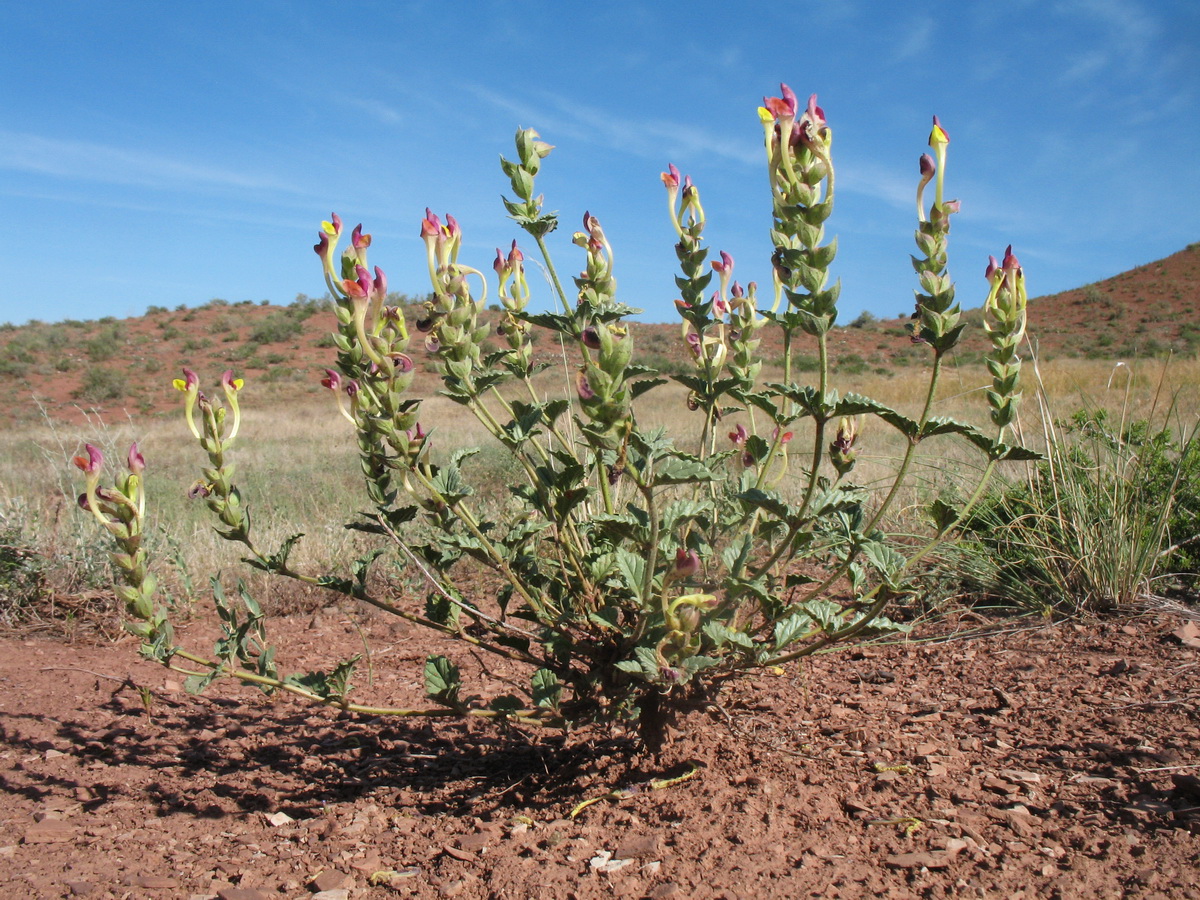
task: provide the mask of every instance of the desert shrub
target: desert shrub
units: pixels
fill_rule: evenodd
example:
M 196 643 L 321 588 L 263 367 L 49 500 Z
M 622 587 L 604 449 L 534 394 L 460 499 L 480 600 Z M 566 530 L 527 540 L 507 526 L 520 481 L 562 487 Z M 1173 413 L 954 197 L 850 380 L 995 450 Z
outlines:
M 10 628 L 28 619 L 45 591 L 46 579 L 45 558 L 38 551 L 26 524 L 30 511 L 20 504 L 10 502 L 0 506 L 0 627 Z
M 878 321 L 878 317 L 869 311 L 865 310 L 847 324 L 849 328 L 862 329 L 875 325 Z
M 254 344 L 280 343 L 293 340 L 302 333 L 302 324 L 303 318 L 292 315 L 286 310 L 280 310 L 269 314 L 251 329 L 248 340 Z
M 1049 615 L 1075 615 L 1107 611 L 1138 602 L 1175 575 L 1197 575 L 1200 556 L 1200 449 L 1195 429 L 1152 427 L 1148 421 L 1114 422 L 1106 409 L 1088 407 L 1061 421 L 1051 419 L 1043 394 L 1043 433 L 1047 447 L 1046 460 L 1030 466 L 1021 479 L 998 479 L 964 524 L 969 539 L 959 546 L 956 559 L 968 591 L 1004 604 Z
M 120 399 L 127 395 L 128 375 L 116 370 L 98 366 L 90 366 L 84 370 L 81 386 L 75 391 L 74 396 L 88 402 L 99 403 Z
M 672 715 L 725 683 L 897 625 L 884 615 L 890 604 L 915 592 L 914 569 L 971 510 L 935 502 L 926 534 L 896 537 L 883 530 L 923 443 L 957 441 L 979 453 L 983 483 L 1003 461 L 1037 458 L 1005 440 L 1015 416 L 1026 299 L 1023 271 L 1011 251 L 987 268 L 991 433 L 931 413 L 942 366 L 961 335 L 959 306 L 946 267 L 949 220 L 958 202 L 942 200 L 947 137 L 936 118 L 917 191 L 917 306 L 911 329 L 930 359 L 925 405 L 912 417 L 862 395 L 833 390 L 830 340 L 839 289 L 828 281 L 837 246 L 823 231 L 834 205 L 830 129 L 813 96 L 803 112 L 787 87 L 762 110 L 772 197 L 771 255 L 778 284 L 773 305 L 760 309 L 756 288 L 733 280 L 734 260 L 726 253 L 709 263 L 699 190 L 673 166 L 664 175 L 680 270 L 675 282 L 688 370 L 674 374 L 696 427 L 673 435 L 638 420 L 663 380 L 636 363 L 630 308 L 617 299 L 611 248 L 599 219 L 587 213 L 572 241 L 585 257 L 572 290 L 564 288 L 545 238 L 558 226 L 533 184 L 550 149 L 531 128 L 516 132 L 517 160 L 501 159 L 515 199 L 504 199 L 505 210 L 534 241 L 553 288 L 553 311 L 532 313 L 523 250 L 496 251 L 500 322 L 483 321 L 484 273 L 458 260 L 464 245 L 459 224 L 427 211 L 421 226 L 434 293 L 410 315 L 390 305 L 384 272 L 367 267 L 368 236 L 357 226 L 340 258 L 341 219 L 323 223 L 316 248 L 334 305 L 336 359 L 323 380 L 354 432 L 370 509 L 348 525 L 377 543 L 341 572 L 310 572 L 291 562 L 300 534 L 269 550 L 259 545 L 234 474 L 242 382 L 230 371 L 207 393 L 190 369 L 178 380 L 190 429 L 208 459 L 192 491 L 216 515 L 220 535 L 241 545 L 250 566 L 358 601 L 444 636 L 450 646 L 507 660 L 525 671 L 511 693 L 483 698 L 470 692 L 452 658 L 435 654 L 424 663 L 428 709 L 368 709 L 352 700 L 356 656 L 324 672 L 279 672 L 262 609 L 246 589 L 228 598 L 213 581 L 224 633 L 210 655 L 177 645 L 168 609 L 156 604 L 154 562 L 143 543 L 145 461 L 134 444 L 112 486 L 101 487 L 103 456 L 90 444 L 75 463 L 87 476 L 83 505 L 116 543 L 117 589 L 147 655 L 185 672 L 192 692 L 223 676 L 372 715 L 456 716 L 559 728 L 592 722 L 631 721 L 655 750 Z M 412 325 L 442 373 L 442 395 L 464 408 L 492 440 L 491 449 L 442 449 L 413 387 Z M 901 435 L 905 449 L 890 480 L 877 493 L 855 482 L 858 436 L 865 416 Z M 549 393 L 534 380 L 533 335 L 548 334 L 571 354 L 564 394 Z M 783 378 L 762 384 L 759 348 L 766 327 L 781 331 Z M 384 558 L 425 594 L 423 607 L 374 572 Z M 506 457 L 509 468 L 477 485 L 480 457 Z M 798 380 L 802 343 L 815 363 L 810 384 Z M 472 575 L 482 567 L 499 588 L 480 591 Z M 812 443 L 800 450 L 789 446 L 801 426 Z M 272 313 L 273 327 L 299 326 L 293 317 Z M 927 211 L 923 190 L 935 178 L 935 198 Z

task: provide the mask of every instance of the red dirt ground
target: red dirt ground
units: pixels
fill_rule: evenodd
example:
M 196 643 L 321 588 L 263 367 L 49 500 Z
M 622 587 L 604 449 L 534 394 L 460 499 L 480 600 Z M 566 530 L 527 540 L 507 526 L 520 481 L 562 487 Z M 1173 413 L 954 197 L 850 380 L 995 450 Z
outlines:
M 0 881 L 9 897 L 174 898 L 576 898 L 973 897 L 1200 898 L 1200 658 L 1179 614 L 1160 611 L 1125 620 L 958 635 L 949 640 L 864 647 L 818 658 L 785 674 L 727 690 L 717 705 L 686 716 L 662 759 L 641 757 L 620 729 L 561 736 L 512 733 L 449 721 L 375 720 L 274 700 L 220 682 L 199 698 L 185 694 L 175 674 L 136 658 L 134 644 L 71 644 L 17 636 L 0 641 Z M 419 704 L 422 657 L 445 648 L 414 631 L 369 620 L 375 675 L 366 699 Z M 320 665 L 360 648 L 358 635 L 340 613 L 277 621 L 273 638 L 290 656 Z M 570 819 L 579 801 L 691 770 L 695 777 L 670 787 L 597 802 Z M 199 619 L 182 630 L 187 644 L 202 648 L 214 630 Z

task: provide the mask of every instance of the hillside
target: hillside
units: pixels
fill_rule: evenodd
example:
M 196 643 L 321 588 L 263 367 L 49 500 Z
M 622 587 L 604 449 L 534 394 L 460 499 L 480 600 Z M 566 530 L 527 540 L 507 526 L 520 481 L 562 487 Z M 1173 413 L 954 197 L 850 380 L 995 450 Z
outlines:
M 0 382 L 9 398 L 3 418 L 12 424 L 45 416 L 75 421 L 92 409 L 108 419 L 164 412 L 178 404 L 170 383 L 184 364 L 211 379 L 228 367 L 243 375 L 258 398 L 291 398 L 318 392 L 322 368 L 332 361 L 332 319 L 320 301 L 302 297 L 287 307 L 213 301 L 199 308 L 152 308 L 139 318 L 0 326 Z M 1175 254 L 1096 283 L 1031 300 L 1029 332 L 1043 357 L 1066 356 L 1125 359 L 1160 355 L 1168 351 L 1191 356 L 1200 348 L 1200 244 L 1193 244 Z M 874 320 L 864 315 L 851 326 L 837 328 L 831 343 L 836 364 L 843 374 L 898 372 L 927 358 L 926 349 L 909 343 L 902 319 Z M 638 360 L 668 372 L 684 370 L 688 364 L 676 324 L 634 324 Z M 437 390 L 435 362 L 418 349 L 419 391 Z M 977 358 L 987 344 L 981 328 L 971 328 L 959 354 L 965 359 Z M 768 364 L 781 359 L 782 347 L 768 338 L 760 349 Z M 965 302 L 980 296 L 960 278 L 960 296 Z M 561 357 L 547 341 L 539 347 L 549 361 Z M 980 324 L 981 310 L 966 313 L 973 326 Z

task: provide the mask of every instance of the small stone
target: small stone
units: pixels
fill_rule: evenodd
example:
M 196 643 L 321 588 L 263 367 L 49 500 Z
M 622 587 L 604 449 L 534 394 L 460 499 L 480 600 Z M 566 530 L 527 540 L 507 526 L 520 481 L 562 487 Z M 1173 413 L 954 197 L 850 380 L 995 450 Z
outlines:
M 265 816 L 267 822 L 274 827 L 280 827 L 295 822 L 295 819 L 282 812 L 277 812 Z
M 615 857 L 619 859 L 655 859 L 661 857 L 661 848 L 659 839 L 657 835 L 651 834 L 649 835 L 636 835 L 626 837 L 616 848 Z
M 179 885 L 177 880 L 166 876 L 150 875 L 144 875 L 136 878 L 132 881 L 132 885 L 146 889 L 166 889 L 177 888 Z
M 238 887 L 221 888 L 217 893 L 217 897 L 221 900 L 268 900 L 265 894 L 254 888 Z
M 349 889 L 340 888 L 330 890 L 322 891 L 312 894 L 310 900 L 348 900 L 349 896 Z
M 944 855 L 937 855 L 925 852 L 912 852 L 893 855 L 886 858 L 885 863 L 889 868 L 903 869 L 914 868 L 939 869 L 948 867 L 948 857 Z
M 310 880 L 310 885 L 317 892 L 326 892 L 344 887 L 347 878 L 346 874 L 335 870 L 326 869 Z
M 677 895 L 679 891 L 679 886 L 673 882 L 665 882 L 655 886 L 648 892 L 647 896 L 652 900 L 666 900 Z
M 66 883 L 71 896 L 84 897 L 94 894 L 99 889 L 95 884 L 85 881 L 75 881 Z
M 478 853 L 485 850 L 492 836 L 487 833 L 476 833 L 459 836 L 456 840 L 456 844 L 461 850 Z
M 46 843 L 61 843 L 71 841 L 75 835 L 75 827 L 66 822 L 56 819 L 46 819 L 29 827 L 24 834 L 24 840 L 25 844 Z

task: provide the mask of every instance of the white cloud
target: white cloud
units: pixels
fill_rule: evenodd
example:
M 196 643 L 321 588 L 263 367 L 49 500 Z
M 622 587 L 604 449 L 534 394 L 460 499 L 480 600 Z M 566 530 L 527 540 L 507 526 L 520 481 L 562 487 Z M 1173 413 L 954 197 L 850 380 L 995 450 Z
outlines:
M 931 49 L 934 32 L 934 21 L 928 18 L 922 18 L 911 25 L 906 34 L 900 36 L 892 56 L 893 62 L 901 62 L 917 58 L 925 54 Z
M 221 168 L 195 163 L 176 157 L 79 140 L 65 140 L 24 133 L 0 130 L 0 168 L 9 170 L 81 181 L 171 189 L 206 187 L 297 192 L 294 186 L 268 174 Z
M 1076 56 L 1059 78 L 1063 82 L 1072 82 L 1087 81 L 1093 78 L 1102 70 L 1110 64 L 1110 56 L 1105 52 L 1098 49 Z
M 364 98 L 341 96 L 338 99 L 338 103 L 356 108 L 381 123 L 387 125 L 400 125 L 404 120 L 402 114 L 394 108 L 382 102 Z
M 537 122 L 539 128 L 602 144 L 640 157 L 662 161 L 669 157 L 694 159 L 705 154 L 748 165 L 758 165 L 763 157 L 757 138 L 731 139 L 691 124 L 665 119 L 651 119 L 620 116 L 552 94 L 542 95 L 543 107 L 535 108 L 479 86 L 470 86 L 469 90 L 481 99 L 514 114 L 524 123 Z

